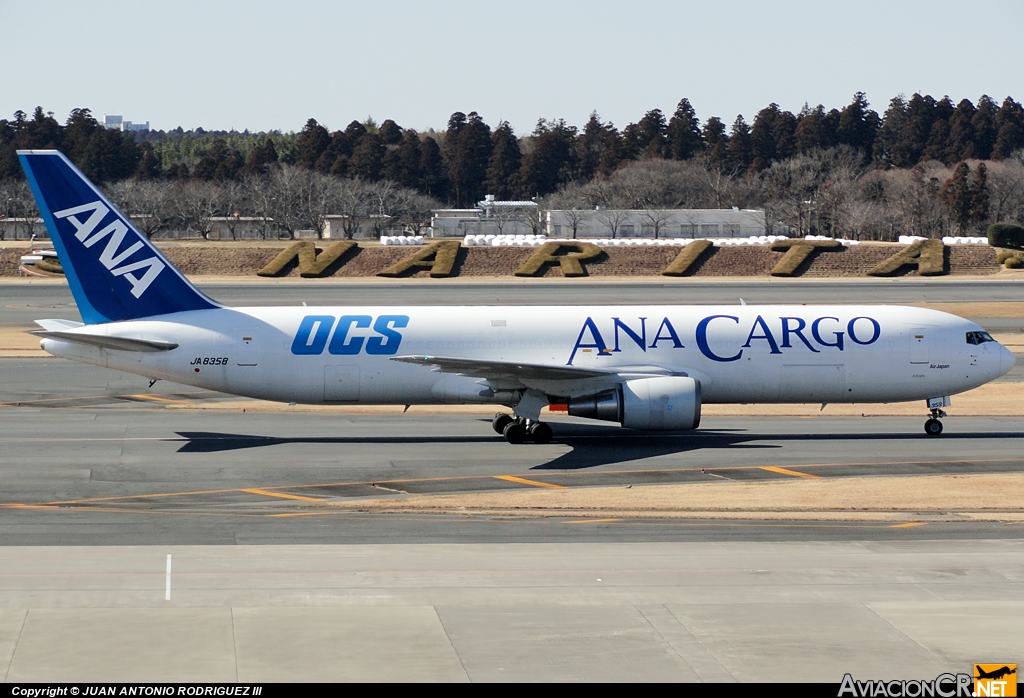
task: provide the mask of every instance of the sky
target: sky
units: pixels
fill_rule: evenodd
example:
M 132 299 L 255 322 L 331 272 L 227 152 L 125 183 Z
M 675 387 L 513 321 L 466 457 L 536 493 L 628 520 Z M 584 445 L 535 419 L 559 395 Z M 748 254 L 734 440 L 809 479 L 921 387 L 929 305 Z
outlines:
M 981 94 L 1024 101 L 1024 0 L 860 0 L 838 3 L 815 0 L 733 0 L 727 3 L 683 0 L 522 0 L 502 3 L 461 0 L 359 2 L 280 0 L 83 3 L 79 0 L 0 0 L 0 119 L 41 106 L 63 123 L 72 108 L 88 107 L 99 120 L 110 113 L 160 129 L 186 128 L 298 131 L 311 116 L 332 130 L 364 118 L 393 119 L 404 128 L 444 130 L 451 113 L 476 111 L 492 126 L 506 119 L 520 136 L 531 132 L 539 118 L 560 118 L 581 127 L 593 111 L 621 128 L 655 107 L 671 115 L 681 97 L 689 98 L 701 120 L 717 115 L 729 125 L 739 113 L 748 120 L 772 101 L 795 113 L 805 104 L 842 108 L 861 90 L 880 114 L 895 95 L 918 92 L 976 102 Z

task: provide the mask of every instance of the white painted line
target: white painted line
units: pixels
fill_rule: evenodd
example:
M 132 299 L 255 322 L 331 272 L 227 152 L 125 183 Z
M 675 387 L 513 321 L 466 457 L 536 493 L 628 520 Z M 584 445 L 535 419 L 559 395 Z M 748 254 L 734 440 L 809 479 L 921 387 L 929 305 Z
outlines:
M 170 600 L 171 596 L 171 580 L 172 558 L 171 554 L 168 554 L 166 560 L 166 570 L 165 593 L 165 600 Z

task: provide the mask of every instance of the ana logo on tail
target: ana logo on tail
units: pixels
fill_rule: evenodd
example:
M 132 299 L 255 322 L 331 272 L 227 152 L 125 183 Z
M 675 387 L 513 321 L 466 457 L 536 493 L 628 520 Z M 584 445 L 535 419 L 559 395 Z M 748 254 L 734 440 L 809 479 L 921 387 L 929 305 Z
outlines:
M 81 242 L 85 248 L 92 248 L 104 238 L 109 237 L 99 256 L 98 260 L 112 275 L 124 277 L 132 286 L 131 292 L 134 297 L 140 298 L 166 266 L 158 257 L 154 256 L 135 262 L 126 262 L 130 257 L 146 245 L 138 239 L 126 249 L 119 251 L 129 230 L 125 223 L 116 217 L 104 228 L 97 230 L 111 209 L 99 201 L 91 203 L 53 212 L 55 218 L 68 220 L 76 229 L 75 238 Z

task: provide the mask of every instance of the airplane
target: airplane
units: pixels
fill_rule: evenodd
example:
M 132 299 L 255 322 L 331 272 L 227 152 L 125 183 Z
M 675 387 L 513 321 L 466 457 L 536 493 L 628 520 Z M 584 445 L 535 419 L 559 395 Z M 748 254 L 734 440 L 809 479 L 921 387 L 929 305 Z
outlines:
M 54 356 L 240 396 L 291 403 L 423 405 L 480 403 L 512 408 L 495 416 L 491 426 L 510 443 L 547 443 L 554 437 L 550 425 L 539 418 L 549 404 L 576 416 L 617 423 L 629 429 L 684 431 L 698 428 L 703 403 L 853 403 L 927 401 L 926 434 L 939 435 L 951 396 L 990 382 L 1012 369 L 1015 356 L 974 322 L 932 309 L 878 305 L 582 306 L 226 307 L 202 293 L 58 150 L 20 150 L 18 154 L 83 320 L 39 319 L 41 347 Z
M 1009 666 L 1005 665 L 990 672 L 983 671 L 976 664 L 977 675 L 973 678 L 980 679 L 990 679 L 997 680 L 1009 675 L 1016 673 L 1016 668 L 1011 669 Z

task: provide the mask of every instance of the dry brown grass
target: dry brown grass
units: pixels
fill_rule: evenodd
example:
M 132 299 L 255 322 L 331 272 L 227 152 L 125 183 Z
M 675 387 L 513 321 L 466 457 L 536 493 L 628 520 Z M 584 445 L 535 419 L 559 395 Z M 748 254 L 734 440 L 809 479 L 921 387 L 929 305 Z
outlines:
M 980 474 L 917 476 L 909 488 L 907 479 L 896 477 L 828 478 L 828 467 L 803 467 L 803 471 L 827 476 L 822 478 L 742 482 L 716 480 L 708 483 L 602 487 L 537 488 L 449 494 L 426 494 L 330 502 L 329 507 L 384 513 L 409 513 L 618 518 L 730 518 L 864 520 L 946 520 L 960 518 L 1000 521 L 1020 521 L 1024 516 L 1024 474 Z

